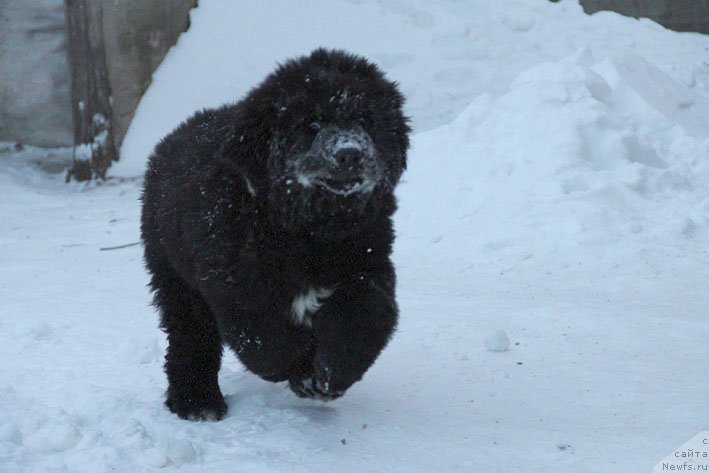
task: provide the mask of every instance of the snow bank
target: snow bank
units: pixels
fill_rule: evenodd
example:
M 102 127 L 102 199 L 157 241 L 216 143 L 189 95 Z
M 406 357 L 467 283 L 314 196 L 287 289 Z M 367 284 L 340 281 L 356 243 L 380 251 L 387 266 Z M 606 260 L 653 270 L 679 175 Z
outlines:
M 154 75 L 153 84 L 142 99 L 121 150 L 121 161 L 112 167 L 109 175 L 129 177 L 142 174 L 146 158 L 159 139 L 197 110 L 239 99 L 281 61 L 308 52 L 318 46 L 344 48 L 370 57 L 401 85 L 416 132 L 424 131 L 447 123 L 461 112 L 471 101 L 482 94 L 498 96 L 507 92 L 510 84 L 521 72 L 542 62 L 556 62 L 584 48 L 592 52 L 597 60 L 640 52 L 652 65 L 658 66 L 688 87 L 706 92 L 709 88 L 709 77 L 706 64 L 706 41 L 700 34 L 679 34 L 668 31 L 648 20 L 634 20 L 604 11 L 589 18 L 575 1 L 567 0 L 557 3 L 520 0 L 455 2 L 450 0 L 426 3 L 419 0 L 404 0 L 393 2 L 312 0 L 284 10 L 284 3 L 272 0 L 254 3 L 235 2 L 228 0 L 208 0 L 191 12 L 191 26 L 169 53 Z
M 450 124 L 416 136 L 405 183 L 400 190 L 401 209 L 397 216 L 403 253 L 426 246 L 430 249 L 420 257 L 439 269 L 442 259 L 460 269 L 500 258 L 507 260 L 550 259 L 563 263 L 609 259 L 614 265 L 654 246 L 674 246 L 687 240 L 706 241 L 709 218 L 709 158 L 709 99 L 700 92 L 682 85 L 637 55 L 597 59 L 588 48 L 568 58 L 528 69 L 513 81 L 508 92 L 496 98 L 486 95 L 480 96 Z

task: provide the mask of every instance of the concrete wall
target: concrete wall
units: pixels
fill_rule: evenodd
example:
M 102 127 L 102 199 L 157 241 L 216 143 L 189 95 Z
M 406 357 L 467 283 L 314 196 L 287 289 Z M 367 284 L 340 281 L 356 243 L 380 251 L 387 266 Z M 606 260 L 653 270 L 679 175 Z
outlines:
M 70 79 L 66 53 L 65 17 L 62 0 L 0 0 L 0 141 L 17 141 L 50 147 L 71 145 L 73 140 L 72 122 L 70 104 Z
M 691 31 L 709 34 L 709 0 L 580 0 L 586 13 L 593 13 L 602 10 L 608 10 L 615 11 L 624 15 L 636 17 L 647 17 L 670 29 L 681 31 Z
M 67 39 L 63 0 L 0 0 L 0 141 L 17 141 L 43 147 L 72 146 L 73 140 L 70 82 L 70 74 L 67 57 Z M 189 26 L 189 10 L 197 4 L 197 0 L 94 0 L 102 5 L 104 39 L 113 107 L 113 133 L 117 148 L 122 141 L 140 98 L 149 85 L 152 73 L 179 36 Z

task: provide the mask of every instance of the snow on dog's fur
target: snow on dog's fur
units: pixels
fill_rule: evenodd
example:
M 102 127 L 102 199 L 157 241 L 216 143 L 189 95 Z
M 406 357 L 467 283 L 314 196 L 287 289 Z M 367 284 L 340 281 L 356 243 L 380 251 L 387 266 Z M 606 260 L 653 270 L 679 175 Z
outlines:
M 403 96 L 376 66 L 363 58 L 340 51 L 318 49 L 308 56 L 285 62 L 238 103 L 199 112 L 162 140 L 148 162 L 143 197 L 142 236 L 154 297 L 169 344 L 165 366 L 168 382 L 166 406 L 183 418 L 220 419 L 227 408 L 217 382 L 223 344 L 230 346 L 248 369 L 269 381 L 286 381 L 298 396 L 329 400 L 340 396 L 367 371 L 389 340 L 396 326 L 395 275 L 390 259 L 393 237 L 391 216 L 395 209 L 394 188 L 405 168 L 409 129 L 402 112 Z

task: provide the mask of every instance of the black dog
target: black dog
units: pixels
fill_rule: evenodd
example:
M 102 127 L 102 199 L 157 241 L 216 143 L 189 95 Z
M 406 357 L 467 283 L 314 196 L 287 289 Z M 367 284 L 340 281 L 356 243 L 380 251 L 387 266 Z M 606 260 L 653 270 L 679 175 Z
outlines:
M 221 419 L 227 408 L 217 382 L 223 342 L 229 345 L 248 369 L 268 381 L 287 381 L 298 396 L 327 400 L 339 397 L 368 370 L 391 337 L 397 322 L 394 270 L 390 259 L 393 237 L 391 217 L 396 207 L 393 191 L 406 165 L 409 127 L 402 112 L 403 96 L 375 65 L 362 58 L 344 52 L 318 49 L 312 55 L 285 62 L 240 102 L 197 113 L 160 142 L 150 158 L 145 178 L 141 232 L 154 296 L 169 343 L 165 366 L 168 379 L 167 407 L 184 419 Z

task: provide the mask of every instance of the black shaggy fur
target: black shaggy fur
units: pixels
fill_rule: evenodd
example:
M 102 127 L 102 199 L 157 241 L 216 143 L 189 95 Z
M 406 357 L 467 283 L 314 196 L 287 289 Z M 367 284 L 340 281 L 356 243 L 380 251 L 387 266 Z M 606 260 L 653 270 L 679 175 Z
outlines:
M 340 51 L 318 49 L 308 56 L 285 62 L 240 102 L 196 113 L 159 143 L 149 161 L 143 190 L 142 238 L 154 296 L 169 343 L 165 366 L 168 382 L 166 406 L 181 417 L 193 419 L 220 419 L 228 409 L 216 381 L 224 343 L 231 347 L 248 369 L 268 381 L 288 381 L 296 395 L 326 400 L 336 398 L 362 377 L 389 340 L 397 323 L 394 270 L 390 258 L 393 236 L 391 216 L 395 209 L 393 190 L 405 167 L 409 128 L 402 113 L 403 97 L 375 65 L 360 57 Z M 314 288 L 331 290 L 303 321 L 294 317 L 293 300 Z

